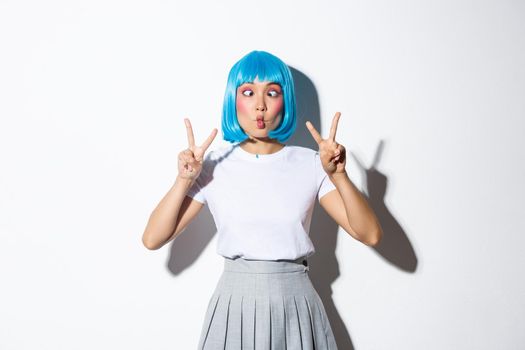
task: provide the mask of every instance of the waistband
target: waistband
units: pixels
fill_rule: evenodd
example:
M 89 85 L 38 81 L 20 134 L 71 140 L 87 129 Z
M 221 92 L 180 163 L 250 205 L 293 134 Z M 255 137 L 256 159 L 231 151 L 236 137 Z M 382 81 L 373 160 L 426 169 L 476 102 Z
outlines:
M 254 260 L 238 257 L 234 259 L 228 257 L 224 257 L 224 271 L 248 273 L 276 273 L 299 272 L 309 271 L 307 259 L 303 257 L 293 260 Z

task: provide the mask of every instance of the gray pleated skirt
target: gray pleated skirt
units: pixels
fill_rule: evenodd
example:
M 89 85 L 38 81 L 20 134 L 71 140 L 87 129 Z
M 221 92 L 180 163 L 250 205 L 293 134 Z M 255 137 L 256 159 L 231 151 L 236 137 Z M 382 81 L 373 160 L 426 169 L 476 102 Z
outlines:
M 308 275 L 309 267 L 306 259 L 270 261 L 266 260 L 248 260 L 241 258 L 232 259 L 224 258 L 224 270 L 210 299 L 205 316 L 197 350 L 337 350 L 335 339 L 323 304 Z

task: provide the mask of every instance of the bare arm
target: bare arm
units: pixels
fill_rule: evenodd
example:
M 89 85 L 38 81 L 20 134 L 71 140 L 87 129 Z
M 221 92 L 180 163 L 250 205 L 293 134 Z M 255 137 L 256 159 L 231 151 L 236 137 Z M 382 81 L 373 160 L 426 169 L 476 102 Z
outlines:
M 155 250 L 160 248 L 170 241 L 178 236 L 197 215 L 204 205 L 190 197 L 186 196 L 187 191 L 191 187 L 193 182 L 191 180 L 178 177 L 174 184 L 152 212 L 150 216 L 142 238 L 142 241 L 145 247 L 151 250 Z
M 320 204 L 331 217 L 349 234 L 354 238 L 369 246 L 374 246 L 378 244 L 382 236 L 382 229 L 375 215 L 370 207 L 359 191 L 351 181 L 346 172 L 342 173 L 336 173 L 329 177 L 335 185 L 337 189 L 328 193 L 320 199 Z
M 218 131 L 214 128 L 210 135 L 201 146 L 196 146 L 194 140 L 193 131 L 189 119 L 185 119 L 188 141 L 188 148 L 178 154 L 178 167 L 179 173 L 174 184 L 168 192 L 162 199 L 150 215 L 148 222 L 142 237 L 142 241 L 145 247 L 151 250 L 158 249 L 177 236 L 189 224 L 202 208 L 203 204 L 186 195 L 200 174 L 202 170 L 205 152 L 212 142 Z
M 338 111 L 333 119 L 329 137 L 324 139 L 310 122 L 306 122 L 306 126 L 319 146 L 319 152 L 323 168 L 336 188 L 336 191 L 331 191 L 320 199 L 320 203 L 330 216 L 354 238 L 369 246 L 374 246 L 378 244 L 382 237 L 383 233 L 382 229 L 375 215 L 370 207 L 359 191 L 350 180 L 345 170 L 346 162 L 346 151 L 345 147 L 335 141 L 335 137 L 340 116 Z

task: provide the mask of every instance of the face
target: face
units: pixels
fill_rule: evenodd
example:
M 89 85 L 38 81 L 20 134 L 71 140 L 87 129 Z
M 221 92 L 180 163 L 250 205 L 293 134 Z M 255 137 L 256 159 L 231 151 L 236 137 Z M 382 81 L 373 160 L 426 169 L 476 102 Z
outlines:
M 245 133 L 255 138 L 267 138 L 269 132 L 277 127 L 282 119 L 283 103 L 282 87 L 277 83 L 266 81 L 260 82 L 256 78 L 253 83 L 244 83 L 237 88 L 236 101 L 236 108 L 238 121 Z

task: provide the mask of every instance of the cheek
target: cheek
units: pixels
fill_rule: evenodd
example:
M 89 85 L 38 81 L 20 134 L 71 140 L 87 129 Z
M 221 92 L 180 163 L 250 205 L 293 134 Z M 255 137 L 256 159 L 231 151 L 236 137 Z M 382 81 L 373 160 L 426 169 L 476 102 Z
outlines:
M 246 114 L 248 110 L 248 106 L 246 102 L 241 98 L 242 99 L 237 98 L 236 101 L 236 108 L 237 112 L 242 114 Z
M 278 99 L 273 106 L 274 110 L 276 114 L 281 113 L 283 109 L 284 103 L 283 99 Z

